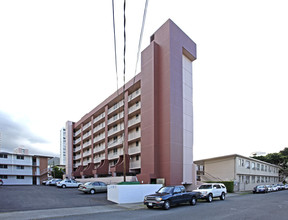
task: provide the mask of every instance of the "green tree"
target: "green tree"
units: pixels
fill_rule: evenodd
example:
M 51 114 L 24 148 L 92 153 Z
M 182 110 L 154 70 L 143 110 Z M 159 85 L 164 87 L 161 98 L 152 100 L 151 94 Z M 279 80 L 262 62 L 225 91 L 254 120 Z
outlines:
M 52 169 L 52 175 L 54 178 L 58 178 L 62 179 L 63 177 L 64 172 L 65 174 L 65 169 L 60 168 L 56 166 L 55 165 Z

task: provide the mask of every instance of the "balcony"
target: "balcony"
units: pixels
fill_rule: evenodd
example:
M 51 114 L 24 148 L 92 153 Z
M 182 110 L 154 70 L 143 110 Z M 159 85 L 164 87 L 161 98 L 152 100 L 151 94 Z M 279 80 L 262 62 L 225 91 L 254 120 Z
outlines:
M 81 140 L 81 137 L 77 139 L 74 141 L 74 144 L 78 144 Z
M 87 166 L 89 162 L 90 163 L 91 163 L 91 159 L 83 161 L 83 166 Z
M 77 130 L 74 134 L 74 137 L 78 136 L 81 132 L 81 129 Z
M 140 159 L 137 161 L 130 161 L 130 169 L 137 169 L 141 168 L 141 160 Z
M 112 150 L 112 152 L 108 154 L 108 160 L 111 160 L 118 159 L 120 155 L 123 155 L 123 149 L 122 148 L 118 148 L 116 153 L 115 154 Z
M 91 136 L 91 131 L 90 131 L 86 133 L 85 133 L 83 137 L 83 139 L 87 138 L 87 137 Z
M 94 163 L 100 163 L 102 159 L 103 161 L 105 159 L 105 157 L 97 157 L 95 158 L 94 159 Z
M 91 122 L 88 122 L 88 123 L 84 125 L 83 130 L 83 131 L 87 129 L 87 128 L 91 126 Z
M 132 146 L 128 148 L 128 154 L 130 155 L 137 154 L 141 153 L 141 146 L 140 145 L 138 146 Z
M 138 131 L 130 132 L 128 135 L 128 141 L 129 141 L 140 138 L 141 137 L 141 133 L 140 128 Z
M 139 115 L 138 117 L 134 117 L 128 121 L 128 127 L 132 126 L 141 122 L 141 116 Z
M 108 131 L 108 136 L 112 135 L 124 130 L 124 124 L 122 123 L 118 125 L 116 126 L 118 127 L 114 127 L 109 130 Z
M 83 149 L 84 148 L 91 145 L 91 140 L 89 140 L 89 141 L 84 143 L 83 145 Z
M 105 112 L 102 113 L 95 118 L 94 117 L 93 123 L 95 123 L 105 117 Z
M 94 147 L 94 153 L 97 153 L 102 151 L 105 150 L 105 144 L 104 143 L 99 146 Z
M 83 157 L 90 156 L 91 154 L 91 150 L 87 151 L 86 150 L 83 154 Z
M 81 150 L 81 146 L 77 147 L 74 149 L 74 152 L 80 151 Z
M 128 97 L 128 102 L 141 95 L 141 89 L 140 88 L 134 92 L 130 95 Z
M 93 133 L 95 133 L 103 128 L 105 128 L 105 124 L 103 121 L 102 123 L 98 125 L 93 129 Z
M 134 104 L 134 105 L 129 108 L 128 113 L 130 114 L 141 108 L 141 102 L 138 102 Z
M 82 164 L 79 162 L 77 163 L 75 163 L 73 167 L 76 168 Z
M 115 111 L 124 105 L 124 101 L 122 99 L 121 101 L 117 103 L 110 108 L 108 110 L 108 114 L 113 113 L 111 112 Z
M 119 145 L 123 144 L 123 138 L 121 138 L 123 137 L 119 138 L 116 140 L 112 140 L 108 142 L 108 148 L 112 148 Z
M 124 112 L 121 112 L 116 115 L 108 119 L 108 125 L 109 125 L 114 122 L 124 117 Z
M 80 159 L 81 158 L 81 154 L 77 154 L 74 158 L 76 160 Z
M 93 141 L 93 143 L 95 143 L 105 138 L 105 133 L 101 133 L 101 134 L 95 137 Z

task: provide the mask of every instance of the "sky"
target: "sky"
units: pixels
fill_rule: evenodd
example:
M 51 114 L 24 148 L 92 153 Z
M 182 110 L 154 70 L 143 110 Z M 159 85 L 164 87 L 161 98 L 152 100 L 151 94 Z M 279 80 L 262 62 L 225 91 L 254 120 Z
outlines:
M 223 0 L 206 0 L 202 1 L 190 0 L 149 0 L 141 51 L 149 45 L 150 37 L 158 28 L 170 18 L 197 44 L 197 59 L 193 63 L 194 156 L 195 160 L 235 153 L 248 156 L 253 152 L 259 151 L 268 153 L 277 152 L 288 146 L 288 104 L 287 100 L 288 90 L 288 36 L 287 25 L 288 17 L 286 0 L 243 0 L 239 1 Z M 31 153 L 57 156 L 60 152 L 60 130 L 68 120 L 76 122 L 104 100 L 123 84 L 123 0 L 115 0 L 115 13 L 117 48 L 118 80 L 116 76 L 114 54 L 114 44 L 112 20 L 112 1 L 38 0 L 0 0 L 0 115 L 1 151 L 11 152 L 16 147 L 23 146 L 29 149 Z M 135 66 L 145 0 L 126 0 L 126 33 L 127 37 L 126 68 L 126 82 L 140 71 L 140 62 Z

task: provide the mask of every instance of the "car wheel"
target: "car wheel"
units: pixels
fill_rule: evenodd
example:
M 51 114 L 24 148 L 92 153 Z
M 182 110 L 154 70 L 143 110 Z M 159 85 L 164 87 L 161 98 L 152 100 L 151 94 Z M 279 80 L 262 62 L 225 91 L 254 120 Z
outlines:
M 209 194 L 207 200 L 207 201 L 211 203 L 213 199 L 212 194 Z
M 152 209 L 153 209 L 153 206 L 151 206 L 147 205 L 147 208 Z
M 168 201 L 165 201 L 163 209 L 164 208 L 166 210 L 170 209 L 170 201 L 166 200 Z
M 66 185 L 62 185 L 62 188 L 66 188 Z
M 225 200 L 225 193 L 223 191 L 220 197 L 220 200 Z
M 90 194 L 95 194 L 96 191 L 93 189 L 91 189 L 90 192 Z
M 194 197 L 193 196 L 190 202 L 190 205 L 195 206 L 197 202 L 196 198 Z
M 0 186 L 4 185 L 3 184 L 2 180 L 1 182 L 0 180 Z

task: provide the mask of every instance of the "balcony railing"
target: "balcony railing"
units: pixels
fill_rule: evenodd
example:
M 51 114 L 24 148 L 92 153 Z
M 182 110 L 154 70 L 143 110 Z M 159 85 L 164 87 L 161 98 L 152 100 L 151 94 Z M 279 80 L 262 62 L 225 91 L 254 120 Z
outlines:
M 135 98 L 139 96 L 141 93 L 141 89 L 140 88 L 134 92 L 130 95 L 128 97 L 128 101 L 130 101 Z
M 95 143 L 105 138 L 105 133 L 101 133 L 101 134 L 94 138 L 93 143 Z
M 123 106 L 124 103 L 122 99 L 121 101 L 117 103 L 110 108 L 108 110 L 108 114 L 109 114 L 114 111 L 118 109 Z
M 95 158 L 94 159 L 94 163 L 100 163 L 102 159 L 103 161 L 105 159 L 105 157 L 97 157 Z
M 83 161 L 83 166 L 87 166 L 89 162 L 90 163 L 91 163 L 91 159 L 90 158 L 87 162 L 87 160 Z
M 86 135 L 83 136 L 83 140 L 84 139 L 90 136 L 91 135 L 91 131 L 90 131 L 84 134 Z
M 94 147 L 94 153 L 95 153 L 105 150 L 105 144 L 102 144 L 102 145 Z
M 108 132 L 108 136 L 112 135 L 124 129 L 124 124 L 122 123 L 118 125 L 116 126 L 118 127 L 115 127 L 111 128 Z
M 81 133 L 81 129 L 77 130 L 74 134 L 74 137 L 80 134 Z
M 91 145 L 91 140 L 87 141 L 89 142 L 85 142 L 83 145 L 83 149 L 84 148 L 88 146 Z
M 105 123 L 104 122 L 98 125 L 93 129 L 93 133 L 94 133 L 105 127 Z
M 137 103 L 131 107 L 129 108 L 128 112 L 129 114 L 141 108 L 141 103 L 139 102 Z
M 74 158 L 76 160 L 80 159 L 81 158 L 81 154 L 77 154 Z
M 134 147 L 129 147 L 128 150 L 128 154 L 136 154 L 141 152 L 141 146 L 132 146 Z
M 121 148 L 117 150 L 117 153 L 112 152 L 108 154 L 108 160 L 117 159 L 118 159 L 120 155 L 123 155 L 123 149 Z
M 117 140 L 113 140 L 108 142 L 108 148 L 111 148 L 118 145 L 123 144 L 123 138 L 118 138 Z
M 94 117 L 93 123 L 95 123 L 101 119 L 105 117 L 105 112 L 102 113 L 95 118 Z
M 141 136 L 141 132 L 140 129 L 136 132 L 132 132 L 128 134 L 128 141 L 138 138 L 142 137 Z
M 84 125 L 83 130 L 83 131 L 87 129 L 87 128 L 91 126 L 91 122 L 88 122 L 88 123 Z
M 141 160 L 140 159 L 137 161 L 131 161 L 130 164 L 130 169 L 142 168 L 141 167 Z
M 131 126 L 140 122 L 141 122 L 141 116 L 139 115 L 138 117 L 134 117 L 128 121 L 128 126 Z
M 80 150 L 81 150 L 81 146 L 77 147 L 74 149 L 74 152 L 76 152 Z
M 91 150 L 87 151 L 86 151 L 83 153 L 83 157 L 91 155 Z
M 81 141 L 81 137 L 77 139 L 74 141 L 74 144 L 76 144 L 80 142 Z
M 112 117 L 108 119 L 108 125 L 114 122 L 115 121 L 120 119 L 124 117 L 124 112 L 121 112 L 115 116 Z

